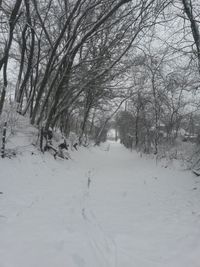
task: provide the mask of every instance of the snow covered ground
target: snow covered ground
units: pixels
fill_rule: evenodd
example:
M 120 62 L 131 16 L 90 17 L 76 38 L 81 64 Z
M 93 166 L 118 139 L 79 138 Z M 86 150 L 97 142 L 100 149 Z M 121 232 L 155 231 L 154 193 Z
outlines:
M 166 267 L 200 267 L 200 178 L 193 176 L 190 172 L 171 167 L 165 168 L 161 163 L 157 164 L 154 160 L 148 158 L 127 150 L 118 143 L 114 142 L 99 148 L 82 148 L 77 152 L 72 152 L 72 161 L 56 160 L 48 153 L 42 155 L 34 147 L 29 147 L 19 156 L 13 159 L 0 160 L 0 223 L 0 267 Z

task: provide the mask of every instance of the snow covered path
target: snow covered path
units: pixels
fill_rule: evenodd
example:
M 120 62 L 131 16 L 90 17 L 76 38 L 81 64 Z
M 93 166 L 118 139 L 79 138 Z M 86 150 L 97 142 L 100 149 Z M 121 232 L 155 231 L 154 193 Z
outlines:
M 74 152 L 72 156 L 74 160 L 70 161 L 55 160 L 48 154 L 44 155 L 27 153 L 13 160 L 0 160 L 0 191 L 4 194 L 0 194 L 0 267 L 158 267 L 200 267 L 200 179 L 185 171 L 162 167 L 154 161 L 130 152 L 117 143 L 111 143 L 109 151 L 102 148 L 82 149 L 78 152 Z

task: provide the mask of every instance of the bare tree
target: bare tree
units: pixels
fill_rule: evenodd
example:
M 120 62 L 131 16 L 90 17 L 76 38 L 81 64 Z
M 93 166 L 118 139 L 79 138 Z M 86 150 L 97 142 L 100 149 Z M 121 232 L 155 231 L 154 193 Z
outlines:
M 5 98 L 7 85 L 8 85 L 7 76 L 7 67 L 9 58 L 9 54 L 13 39 L 14 30 L 18 20 L 21 14 L 19 11 L 20 11 L 20 7 L 22 2 L 22 0 L 16 0 L 14 5 L 9 13 L 8 26 L 9 24 L 9 31 L 8 35 L 7 40 L 5 43 L 4 51 L 3 55 L 0 60 L 0 72 L 3 68 L 3 86 L 1 91 L 0 102 L 0 115 L 1 115 Z
M 191 0 L 182 0 L 183 5 L 185 14 L 186 14 L 190 22 L 190 24 L 196 48 L 196 52 L 198 60 L 199 68 L 199 73 L 200 71 L 200 38 L 199 23 L 196 18 L 196 15 L 194 14 L 195 10 L 195 4 L 193 4 Z

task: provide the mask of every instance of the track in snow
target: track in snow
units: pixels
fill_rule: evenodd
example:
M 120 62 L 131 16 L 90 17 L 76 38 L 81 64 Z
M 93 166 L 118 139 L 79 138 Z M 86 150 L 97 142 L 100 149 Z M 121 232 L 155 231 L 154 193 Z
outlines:
M 12 160 L 0 161 L 0 189 L 3 193 L 0 197 L 0 267 L 6 267 L 56 267 L 153 267 L 200 267 L 200 261 L 200 193 L 199 178 L 193 176 L 188 172 L 175 169 L 171 166 L 166 168 L 146 157 L 141 158 L 137 153 L 128 151 L 117 143 L 109 143 L 110 147 L 86 149 L 81 149 L 73 154 L 74 161 L 55 161 L 48 153 L 44 156 L 38 155 L 31 156 L 28 152 L 20 157 Z

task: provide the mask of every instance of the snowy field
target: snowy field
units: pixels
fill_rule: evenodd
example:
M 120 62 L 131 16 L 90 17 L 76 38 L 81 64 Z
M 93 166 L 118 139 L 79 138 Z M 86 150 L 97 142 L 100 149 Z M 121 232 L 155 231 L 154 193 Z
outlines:
M 166 267 L 200 267 L 200 178 L 196 177 L 189 172 L 170 166 L 166 168 L 160 163 L 156 164 L 155 160 L 140 155 L 135 152 L 130 152 L 119 144 L 114 142 L 99 148 L 82 148 L 77 152 L 72 152 L 72 161 L 56 160 L 49 154 L 42 155 L 33 148 L 29 149 L 16 158 L 0 160 L 0 267 Z

